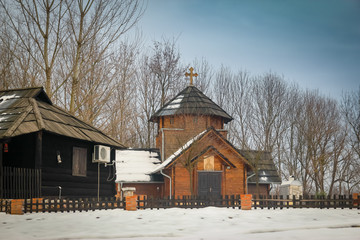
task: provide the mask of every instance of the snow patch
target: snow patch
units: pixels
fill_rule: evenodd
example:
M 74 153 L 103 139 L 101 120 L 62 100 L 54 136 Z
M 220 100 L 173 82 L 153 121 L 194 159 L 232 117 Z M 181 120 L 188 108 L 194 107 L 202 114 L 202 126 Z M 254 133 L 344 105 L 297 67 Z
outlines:
M 268 177 L 260 177 L 260 180 L 265 181 L 269 180 L 268 179 Z
M 152 179 L 148 173 L 152 171 L 162 162 L 159 159 L 159 153 L 155 152 L 143 150 L 116 150 L 116 160 L 115 164 L 116 168 L 116 182 L 147 182 Z

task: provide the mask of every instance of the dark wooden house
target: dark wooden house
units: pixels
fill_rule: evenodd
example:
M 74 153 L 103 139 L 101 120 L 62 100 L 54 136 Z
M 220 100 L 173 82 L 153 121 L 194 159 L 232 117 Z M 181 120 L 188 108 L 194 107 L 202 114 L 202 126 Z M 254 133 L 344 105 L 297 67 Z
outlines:
M 243 194 L 247 192 L 252 193 L 253 187 L 248 188 L 248 178 L 253 179 L 252 173 L 254 166 L 255 155 L 249 154 L 249 151 L 242 151 L 236 148 L 232 143 L 227 140 L 227 131 L 223 126 L 232 120 L 231 116 L 194 86 L 191 84 L 168 102 L 151 117 L 151 121 L 158 125 L 158 133 L 156 139 L 156 145 L 160 153 L 161 164 L 149 166 L 147 175 L 160 174 L 164 176 L 161 191 L 161 196 L 169 196 L 196 195 L 203 196 L 234 195 Z M 265 158 L 261 157 L 263 165 L 271 164 L 276 172 L 271 172 L 278 183 L 278 176 L 271 158 Z M 267 174 L 271 171 L 266 171 L 263 177 L 267 177 L 267 183 L 261 182 L 261 186 L 269 190 L 274 178 L 270 178 Z M 120 183 L 135 187 L 135 183 L 123 181 Z M 143 186 L 141 192 L 134 193 L 149 195 Z M 261 176 L 257 174 L 255 178 Z
M 104 164 L 92 163 L 93 153 L 95 144 L 110 147 L 111 151 L 111 160 L 114 160 L 115 149 L 120 149 L 125 147 L 92 126 L 78 119 L 60 108 L 53 105 L 42 87 L 0 91 L 0 168 L 1 172 L 0 183 L 0 198 L 24 198 L 62 195 L 70 197 L 79 196 L 98 196 L 98 179 L 100 175 L 100 196 L 115 196 L 115 186 L 114 181 L 106 181 L 109 174 L 109 167 L 105 168 Z

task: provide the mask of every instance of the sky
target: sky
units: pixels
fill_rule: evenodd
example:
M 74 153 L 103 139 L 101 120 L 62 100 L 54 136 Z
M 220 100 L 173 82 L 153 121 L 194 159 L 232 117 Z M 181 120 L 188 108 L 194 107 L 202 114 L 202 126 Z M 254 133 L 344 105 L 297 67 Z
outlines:
M 177 39 L 177 45 L 181 55 L 181 61 L 185 64 L 190 64 L 196 59 L 205 58 L 215 70 L 223 65 L 229 67 L 234 73 L 240 70 L 247 71 L 252 75 L 261 75 L 270 71 L 284 76 L 285 81 L 294 82 L 304 89 L 319 89 L 322 94 L 340 99 L 343 92 L 358 90 L 360 86 L 360 0 L 221 0 L 149 0 L 144 14 L 137 26 L 142 33 L 145 46 L 151 46 L 153 41 L 158 41 L 162 39 Z

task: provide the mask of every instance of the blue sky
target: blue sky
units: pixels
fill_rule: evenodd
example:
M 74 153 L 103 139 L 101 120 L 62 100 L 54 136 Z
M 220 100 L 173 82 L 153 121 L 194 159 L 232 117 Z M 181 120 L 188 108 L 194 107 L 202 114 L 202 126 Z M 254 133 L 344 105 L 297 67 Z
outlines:
M 144 15 L 137 26 L 142 32 L 146 46 L 150 46 L 153 40 L 160 40 L 165 37 L 169 39 L 176 38 L 183 64 L 189 64 L 196 58 L 200 59 L 203 57 L 217 70 L 222 64 L 229 67 L 235 72 L 239 70 L 249 71 L 252 75 L 256 75 L 271 71 L 283 75 L 287 81 L 298 83 L 302 88 L 317 89 L 325 95 L 340 98 L 342 91 L 357 90 L 360 85 L 360 0 L 235 0 L 149 0 Z

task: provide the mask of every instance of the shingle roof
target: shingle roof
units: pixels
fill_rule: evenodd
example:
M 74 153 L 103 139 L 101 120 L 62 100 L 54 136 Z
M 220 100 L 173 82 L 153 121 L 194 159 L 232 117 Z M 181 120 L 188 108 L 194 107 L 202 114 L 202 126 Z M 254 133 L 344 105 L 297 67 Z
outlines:
M 271 156 L 270 152 L 263 151 L 247 150 L 239 150 L 240 153 L 251 163 L 252 167 L 258 170 L 258 178 L 259 184 L 280 183 L 281 183 L 281 179 L 278 174 L 276 167 Z M 256 174 L 248 179 L 248 183 L 256 183 Z M 247 175 L 250 176 L 254 174 L 255 173 L 253 170 L 249 170 Z
M 54 106 L 41 86 L 36 88 L 19 89 L 0 91 L 0 139 L 4 139 L 35 132 L 43 130 L 49 132 L 83 140 L 116 147 L 123 148 L 124 146 L 94 127 L 80 120 L 58 107 Z
M 225 123 L 230 122 L 233 118 L 228 114 L 220 107 L 209 98 L 200 91 L 200 90 L 193 86 L 189 86 L 168 102 L 151 117 L 150 121 L 155 122 L 159 117 L 164 116 L 187 114 L 207 115 L 214 116 L 218 116 L 223 118 Z

